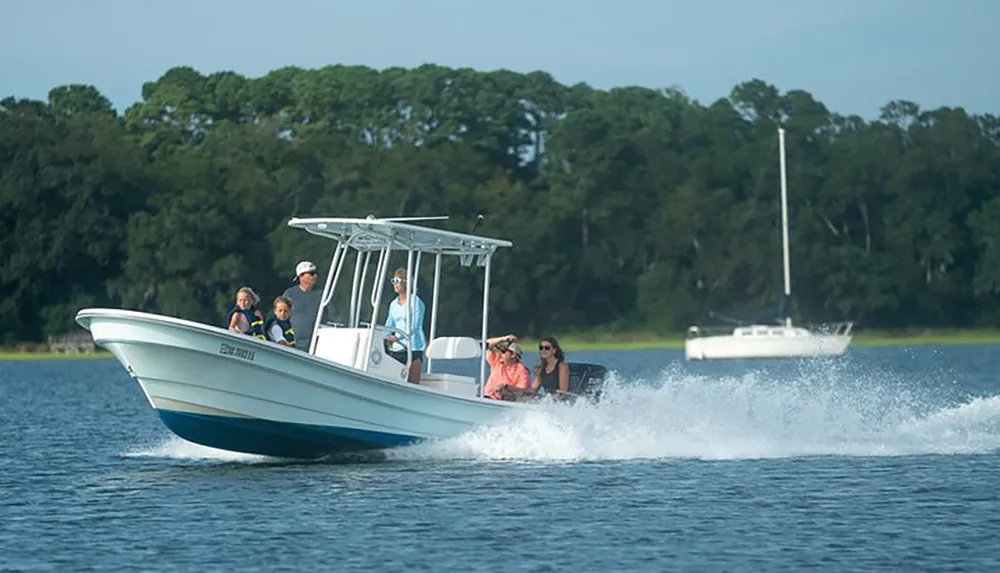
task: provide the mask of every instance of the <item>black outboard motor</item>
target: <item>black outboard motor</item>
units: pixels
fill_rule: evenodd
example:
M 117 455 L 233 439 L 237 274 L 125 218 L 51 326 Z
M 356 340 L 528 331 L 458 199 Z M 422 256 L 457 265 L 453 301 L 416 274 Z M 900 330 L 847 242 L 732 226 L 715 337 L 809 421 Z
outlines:
M 608 376 L 608 369 L 602 365 L 589 363 L 569 362 L 569 391 L 574 394 L 588 396 L 595 400 L 599 400 L 603 389 L 603 385 Z

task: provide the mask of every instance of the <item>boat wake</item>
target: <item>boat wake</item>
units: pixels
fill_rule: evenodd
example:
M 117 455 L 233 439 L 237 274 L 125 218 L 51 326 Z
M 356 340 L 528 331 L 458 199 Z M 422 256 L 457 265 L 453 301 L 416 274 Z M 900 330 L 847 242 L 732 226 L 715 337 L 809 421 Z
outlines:
M 389 458 L 384 452 L 370 452 L 348 453 L 312 460 L 278 458 L 258 455 L 240 453 L 208 447 L 193 443 L 171 434 L 163 442 L 135 448 L 121 455 L 126 458 L 143 458 L 168 459 L 186 461 L 198 461 L 212 463 L 279 466 L 313 464 L 319 463 L 340 464 L 375 463 L 385 461 Z
M 947 400 L 930 389 L 907 383 L 887 383 L 885 376 L 867 380 L 846 380 L 836 373 L 804 374 L 782 381 L 754 371 L 741 377 L 708 377 L 668 371 L 658 380 L 611 380 L 601 404 L 547 404 L 476 429 L 455 438 L 392 450 L 378 456 L 381 461 L 457 460 L 582 461 L 653 459 L 729 460 L 818 456 L 887 456 L 990 453 L 1000 451 L 1000 395 Z M 251 464 L 275 462 L 274 458 L 216 450 L 171 437 L 166 442 L 138 448 L 123 455 L 130 457 L 179 459 Z
M 869 381 L 846 382 L 837 376 L 807 376 L 791 381 L 774 381 L 753 373 L 742 377 L 714 378 L 667 372 L 659 382 L 614 380 L 600 405 L 549 405 L 441 442 L 423 444 L 389 452 L 389 459 L 454 459 L 564 461 L 655 459 L 690 459 L 727 460 L 816 456 L 886 456 L 989 453 L 1000 450 L 1000 396 L 973 397 L 949 403 L 929 391 L 923 394 L 908 385 Z
M 274 460 L 265 456 L 261 456 L 228 451 L 204 446 L 190 442 L 173 435 L 161 443 L 139 446 L 123 454 L 123 457 L 132 458 L 151 458 L 200 461 L 201 460 L 224 462 L 263 463 Z

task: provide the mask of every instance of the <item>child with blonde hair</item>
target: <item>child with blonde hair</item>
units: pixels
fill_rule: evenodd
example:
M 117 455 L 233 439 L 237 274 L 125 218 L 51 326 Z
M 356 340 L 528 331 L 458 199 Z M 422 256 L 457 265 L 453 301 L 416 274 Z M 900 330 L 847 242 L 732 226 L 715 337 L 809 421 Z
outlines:
M 264 330 L 264 317 L 256 307 L 260 299 L 258 295 L 249 286 L 244 286 L 237 291 L 235 305 L 229 312 L 227 319 L 229 331 L 245 334 L 254 338 L 265 339 Z

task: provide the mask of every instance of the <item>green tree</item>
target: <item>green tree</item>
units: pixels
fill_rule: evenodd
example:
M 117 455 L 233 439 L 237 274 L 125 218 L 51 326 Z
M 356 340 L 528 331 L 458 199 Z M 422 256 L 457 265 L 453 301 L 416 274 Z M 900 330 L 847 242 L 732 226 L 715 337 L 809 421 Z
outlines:
M 756 77 L 738 85 L 724 98 L 703 105 L 680 90 L 631 87 L 597 90 L 585 84 L 563 85 L 546 72 L 481 71 L 428 64 L 413 69 L 334 65 L 312 70 L 288 66 L 254 79 L 224 70 L 205 73 L 180 65 L 142 86 L 142 98 L 119 117 L 105 96 L 90 85 L 55 86 L 45 102 L 10 98 L 0 100 L 0 341 L 37 340 L 74 329 L 73 316 L 80 307 L 97 304 L 140 309 L 219 324 L 240 285 L 250 284 L 266 304 L 289 285 L 296 261 L 313 259 L 325 276 L 333 244 L 286 226 L 291 216 L 450 215 L 443 228 L 466 232 L 480 214 L 485 216 L 480 232 L 513 240 L 515 247 L 494 259 L 491 329 L 537 335 L 587 328 L 641 328 L 673 333 L 715 315 L 774 306 L 782 296 L 777 127 L 786 129 L 794 316 L 799 320 L 852 319 L 871 327 L 995 325 L 1000 318 L 1000 120 L 994 115 L 973 115 L 960 108 L 922 109 L 915 101 L 890 100 L 875 120 L 840 116 L 803 89 L 782 90 Z M 441 332 L 477 333 L 483 284 L 477 274 L 450 261 L 443 276 Z M 420 289 L 429 298 L 433 260 L 423 260 Z

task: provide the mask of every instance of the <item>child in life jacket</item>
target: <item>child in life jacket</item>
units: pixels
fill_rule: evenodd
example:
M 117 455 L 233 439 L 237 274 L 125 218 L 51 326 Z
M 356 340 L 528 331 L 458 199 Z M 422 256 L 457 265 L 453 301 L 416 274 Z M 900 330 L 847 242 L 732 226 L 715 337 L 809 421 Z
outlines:
M 236 304 L 229 312 L 227 319 L 229 331 L 241 333 L 255 338 L 264 339 L 264 317 L 256 307 L 260 297 L 249 287 L 241 287 L 236 294 Z
M 279 296 L 274 300 L 272 314 L 267 319 L 264 324 L 264 331 L 268 340 L 283 345 L 291 347 L 295 347 L 296 342 L 295 337 L 295 332 L 290 319 L 292 314 L 293 302 L 287 297 L 283 296 Z

